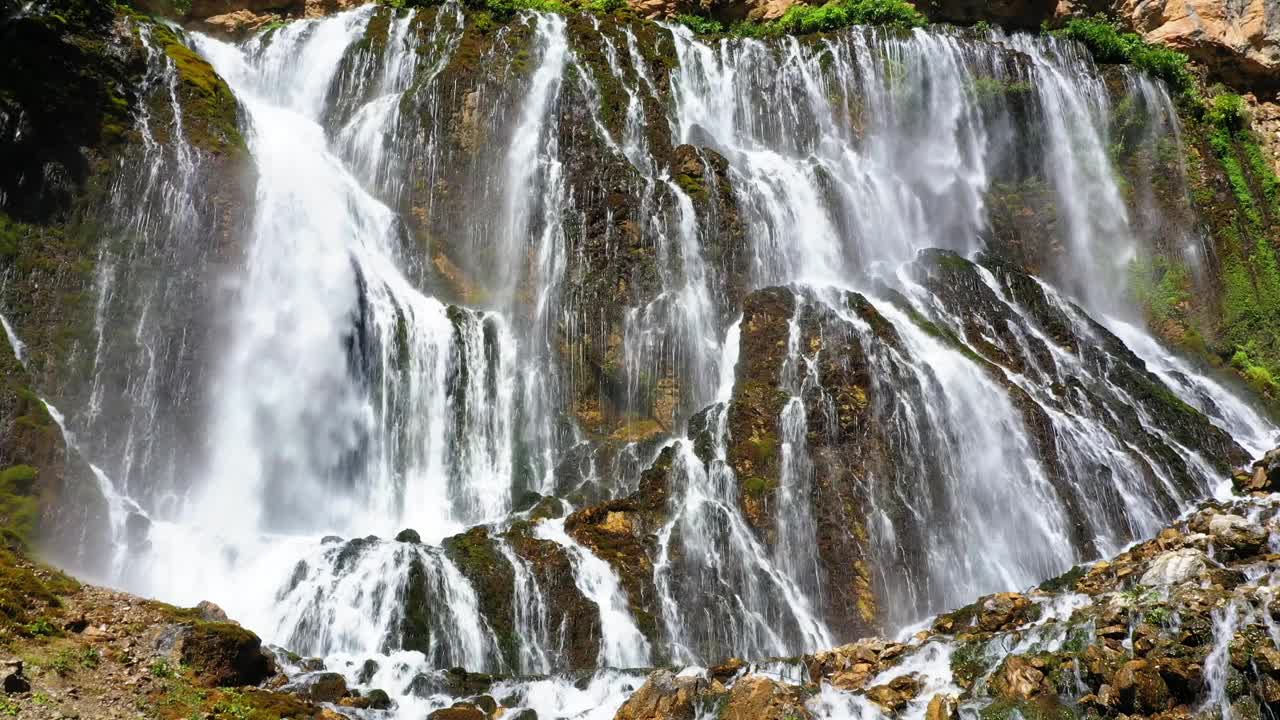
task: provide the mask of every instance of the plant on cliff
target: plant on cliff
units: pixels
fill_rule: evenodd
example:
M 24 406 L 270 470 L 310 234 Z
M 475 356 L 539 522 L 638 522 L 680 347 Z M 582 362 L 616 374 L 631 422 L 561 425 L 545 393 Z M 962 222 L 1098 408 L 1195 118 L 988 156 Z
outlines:
M 823 5 L 796 4 L 790 7 L 783 16 L 770 21 L 760 22 L 745 21 L 735 24 L 727 30 L 730 34 L 746 37 L 771 37 L 785 35 L 801 35 L 822 32 L 829 32 L 856 25 L 882 26 L 903 30 L 924 26 L 928 19 L 913 6 L 904 0 L 831 0 Z M 727 31 L 721 21 L 701 16 L 688 14 L 675 17 L 677 21 L 699 34 L 721 34 Z
M 1101 14 L 1092 18 L 1075 18 L 1054 34 L 1080 42 L 1089 50 L 1097 62 L 1107 64 L 1131 64 L 1144 71 L 1167 82 L 1171 88 L 1190 100 L 1198 98 L 1194 77 L 1188 68 L 1189 59 L 1186 55 L 1162 46 L 1149 43 L 1137 34 L 1123 31 L 1113 22 Z

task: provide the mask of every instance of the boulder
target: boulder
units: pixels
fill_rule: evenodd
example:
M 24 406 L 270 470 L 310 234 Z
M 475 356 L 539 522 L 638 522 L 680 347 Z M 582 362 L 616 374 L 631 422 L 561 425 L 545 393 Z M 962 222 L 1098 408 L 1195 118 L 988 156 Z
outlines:
M 316 702 L 335 703 L 349 694 L 345 679 L 342 675 L 334 672 L 318 672 L 304 675 L 287 685 L 283 689 L 306 699 Z
M 799 688 L 782 684 L 772 679 L 758 676 L 749 676 L 739 680 L 730 691 L 726 702 L 719 714 L 719 720 L 811 720 L 812 716 L 805 704 L 806 698 Z
M 692 720 L 695 714 L 694 704 L 700 692 L 707 688 L 708 682 L 705 678 L 676 676 L 670 670 L 662 669 L 651 674 L 644 684 L 618 710 L 614 720 Z
M 867 698 L 891 713 L 898 713 L 919 694 L 923 683 L 913 674 L 896 677 L 887 683 L 869 688 L 866 692 Z
M 954 720 L 958 717 L 958 704 L 955 696 L 949 695 L 937 694 L 930 701 L 926 709 L 925 720 Z
M 1194 578 L 1209 568 L 1210 560 L 1204 553 L 1195 549 L 1186 548 L 1163 553 L 1155 557 L 1148 569 L 1141 577 L 1140 584 L 1155 586 L 1176 585 Z
M 200 614 L 201 619 L 210 622 L 229 622 L 229 619 L 225 611 L 217 605 L 207 600 L 199 603 L 194 609 Z
M 427 716 L 427 720 L 488 720 L 488 716 L 478 707 L 469 703 L 457 703 L 451 707 L 434 711 Z
M 247 9 L 241 9 L 205 18 L 202 22 L 204 29 L 214 34 L 219 34 L 231 37 L 239 37 L 250 33 L 272 23 L 280 21 L 280 16 L 274 13 L 256 13 Z
M 397 534 L 394 539 L 399 542 L 419 544 L 422 542 L 419 533 L 412 529 L 404 529 Z
M 1007 658 L 997 670 L 991 682 L 993 690 L 998 697 L 1022 700 L 1028 700 L 1051 691 L 1042 671 L 1033 666 L 1032 661 L 1027 658 L 1015 655 Z
M 226 622 L 200 622 L 178 627 L 174 636 L 173 650 L 179 662 L 190 666 L 196 683 L 208 687 L 226 687 L 257 686 L 275 673 L 273 660 L 263 651 L 260 639 L 253 633 L 235 624 Z

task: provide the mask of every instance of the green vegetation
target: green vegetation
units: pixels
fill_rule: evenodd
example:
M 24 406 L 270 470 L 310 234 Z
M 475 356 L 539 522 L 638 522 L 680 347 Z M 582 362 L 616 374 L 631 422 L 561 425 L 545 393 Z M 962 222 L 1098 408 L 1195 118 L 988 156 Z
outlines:
M 1163 322 L 1171 319 L 1182 305 L 1190 300 L 1192 287 L 1190 273 L 1183 264 L 1165 257 L 1157 257 L 1149 259 L 1143 258 L 1134 260 L 1130 267 L 1130 279 L 1134 297 L 1147 311 L 1148 317 L 1155 322 Z
M 722 23 L 714 19 L 693 15 L 678 15 L 677 20 L 698 34 L 726 34 L 756 38 L 829 32 L 856 25 L 882 26 L 902 30 L 924 26 L 928 20 L 915 7 L 903 0 L 830 0 L 823 5 L 796 4 L 789 8 L 781 18 L 763 22 L 743 21 L 726 28 Z
M 23 543 L 29 542 L 34 536 L 39 516 L 39 506 L 34 487 L 38 474 L 37 468 L 27 465 L 16 465 L 0 471 L 0 527 Z
M 1165 80 L 1173 90 L 1189 100 L 1199 99 L 1194 77 L 1188 68 L 1189 59 L 1186 55 L 1162 46 L 1149 43 L 1136 33 L 1124 32 L 1113 22 L 1101 14 L 1092 18 L 1079 18 L 1071 20 L 1054 34 L 1081 42 L 1099 63 L 1122 63 L 1131 64 L 1155 77 Z
M 1280 267 L 1273 238 L 1276 222 L 1280 215 L 1278 182 L 1274 172 L 1266 161 L 1251 128 L 1244 101 L 1240 96 L 1226 92 L 1215 95 L 1207 105 L 1203 125 L 1212 154 L 1220 164 L 1236 208 L 1220 215 L 1216 230 L 1222 266 L 1223 306 L 1223 341 L 1232 353 L 1232 364 L 1255 390 L 1266 395 L 1280 395 L 1274 376 L 1280 373 L 1280 329 L 1273 320 L 1280 315 Z

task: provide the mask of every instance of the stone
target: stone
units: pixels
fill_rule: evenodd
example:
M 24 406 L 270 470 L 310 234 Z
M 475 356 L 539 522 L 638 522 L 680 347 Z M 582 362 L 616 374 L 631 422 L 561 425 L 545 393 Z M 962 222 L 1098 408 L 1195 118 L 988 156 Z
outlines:
M 915 675 L 905 675 L 895 678 L 887 683 L 869 688 L 866 692 L 867 697 L 878 705 L 890 712 L 895 713 L 901 710 L 919 694 L 922 684 Z
M 1153 713 L 1166 709 L 1169 696 L 1169 689 L 1162 676 L 1147 661 L 1139 659 L 1125 663 L 1113 678 L 1114 686 L 1119 695 L 1121 707 L 1126 708 L 1131 711 L 1146 714 Z
M 209 687 L 222 687 L 257 686 L 275 673 L 274 663 L 262 648 L 260 639 L 253 633 L 232 623 L 216 622 L 203 622 L 178 627 L 173 647 L 178 661 L 189 666 L 197 683 Z
M 419 533 L 412 529 L 404 529 L 397 534 L 394 539 L 398 542 L 420 544 L 421 540 Z
M 677 676 L 670 671 L 664 669 L 653 672 L 641 687 L 633 693 L 617 712 L 614 720 L 674 720 L 678 718 L 692 719 L 694 715 L 694 703 L 700 691 L 706 688 L 708 682 L 700 677 L 685 677 Z
M 991 682 L 993 690 L 998 697 L 1026 700 L 1036 697 L 1046 692 L 1047 686 L 1044 673 L 1035 667 L 1029 659 L 1016 655 L 1007 657 L 997 670 Z
M 1160 554 L 1152 561 L 1147 571 L 1141 577 L 1140 584 L 1154 586 L 1176 585 L 1196 577 L 1211 565 L 1207 556 L 1199 550 L 1185 548 Z
M 427 716 L 427 720 L 488 720 L 488 716 L 484 712 L 474 705 L 469 703 L 457 703 L 451 707 L 434 711 Z
M 957 699 L 951 695 L 937 694 L 931 698 L 926 709 L 925 720 L 955 720 L 958 716 L 958 708 Z
M 214 34 L 219 34 L 235 38 L 244 36 L 272 23 L 280 21 L 281 17 L 273 13 L 256 13 L 248 9 L 241 9 L 208 17 L 202 21 L 203 28 Z
M 203 620 L 211 622 L 229 622 L 229 618 L 223 609 L 208 600 L 199 602 L 195 609 Z
M 334 672 L 318 672 L 304 675 L 282 688 L 286 691 L 315 702 L 330 703 L 335 703 L 349 694 L 345 679 L 342 675 Z
M 380 668 L 378 662 L 371 658 L 365 660 L 357 674 L 356 680 L 358 684 L 363 685 L 370 683 Z
M 367 702 L 367 708 L 375 710 L 389 710 L 392 706 L 392 701 L 387 693 L 383 689 L 374 688 L 365 693 L 364 698 Z
M 719 716 L 719 720 L 812 720 L 812 716 L 805 704 L 805 698 L 798 688 L 785 685 L 769 678 L 754 676 L 749 676 L 739 680 L 731 690 Z
M 746 663 L 742 660 L 737 658 L 731 658 L 710 668 L 708 672 L 710 678 L 723 683 L 727 683 L 738 674 L 746 667 Z

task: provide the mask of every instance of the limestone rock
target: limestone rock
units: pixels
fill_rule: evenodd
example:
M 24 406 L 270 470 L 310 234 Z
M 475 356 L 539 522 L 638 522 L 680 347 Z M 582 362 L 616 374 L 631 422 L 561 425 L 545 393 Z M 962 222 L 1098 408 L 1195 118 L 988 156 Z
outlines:
M 1218 0 L 1121 0 L 1113 4 L 1113 10 L 1149 41 L 1171 47 L 1206 65 L 1212 73 L 1233 86 L 1260 90 L 1280 88 L 1280 5 L 1271 0 L 1241 0 L 1235 3 Z
M 706 688 L 708 682 L 702 677 L 678 677 L 668 670 L 662 669 L 651 674 L 644 684 L 618 710 L 615 720 L 692 720 L 695 714 L 694 703 L 700 691 Z
M 797 688 L 785 685 L 769 678 L 754 676 L 749 676 L 738 681 L 733 687 L 719 716 L 720 720 L 811 720 L 812 716 L 805 705 L 805 697 Z
M 202 22 L 205 29 L 214 33 L 234 37 L 246 35 L 260 28 L 279 20 L 281 16 L 271 13 L 256 13 L 246 8 L 205 18 Z
M 1027 700 L 1036 697 L 1049 691 L 1045 674 L 1034 666 L 1030 659 L 1020 656 L 1010 656 L 1001 665 L 992 680 L 992 688 L 999 697 Z
M 922 687 L 921 681 L 915 675 L 906 675 L 895 678 L 887 683 L 870 688 L 865 692 L 868 698 L 889 712 L 895 713 L 901 710 L 918 695 Z
M 1208 569 L 1210 562 L 1207 556 L 1201 551 L 1188 548 L 1162 553 L 1156 557 L 1141 578 L 1141 584 L 1154 586 L 1179 584 L 1193 578 Z

